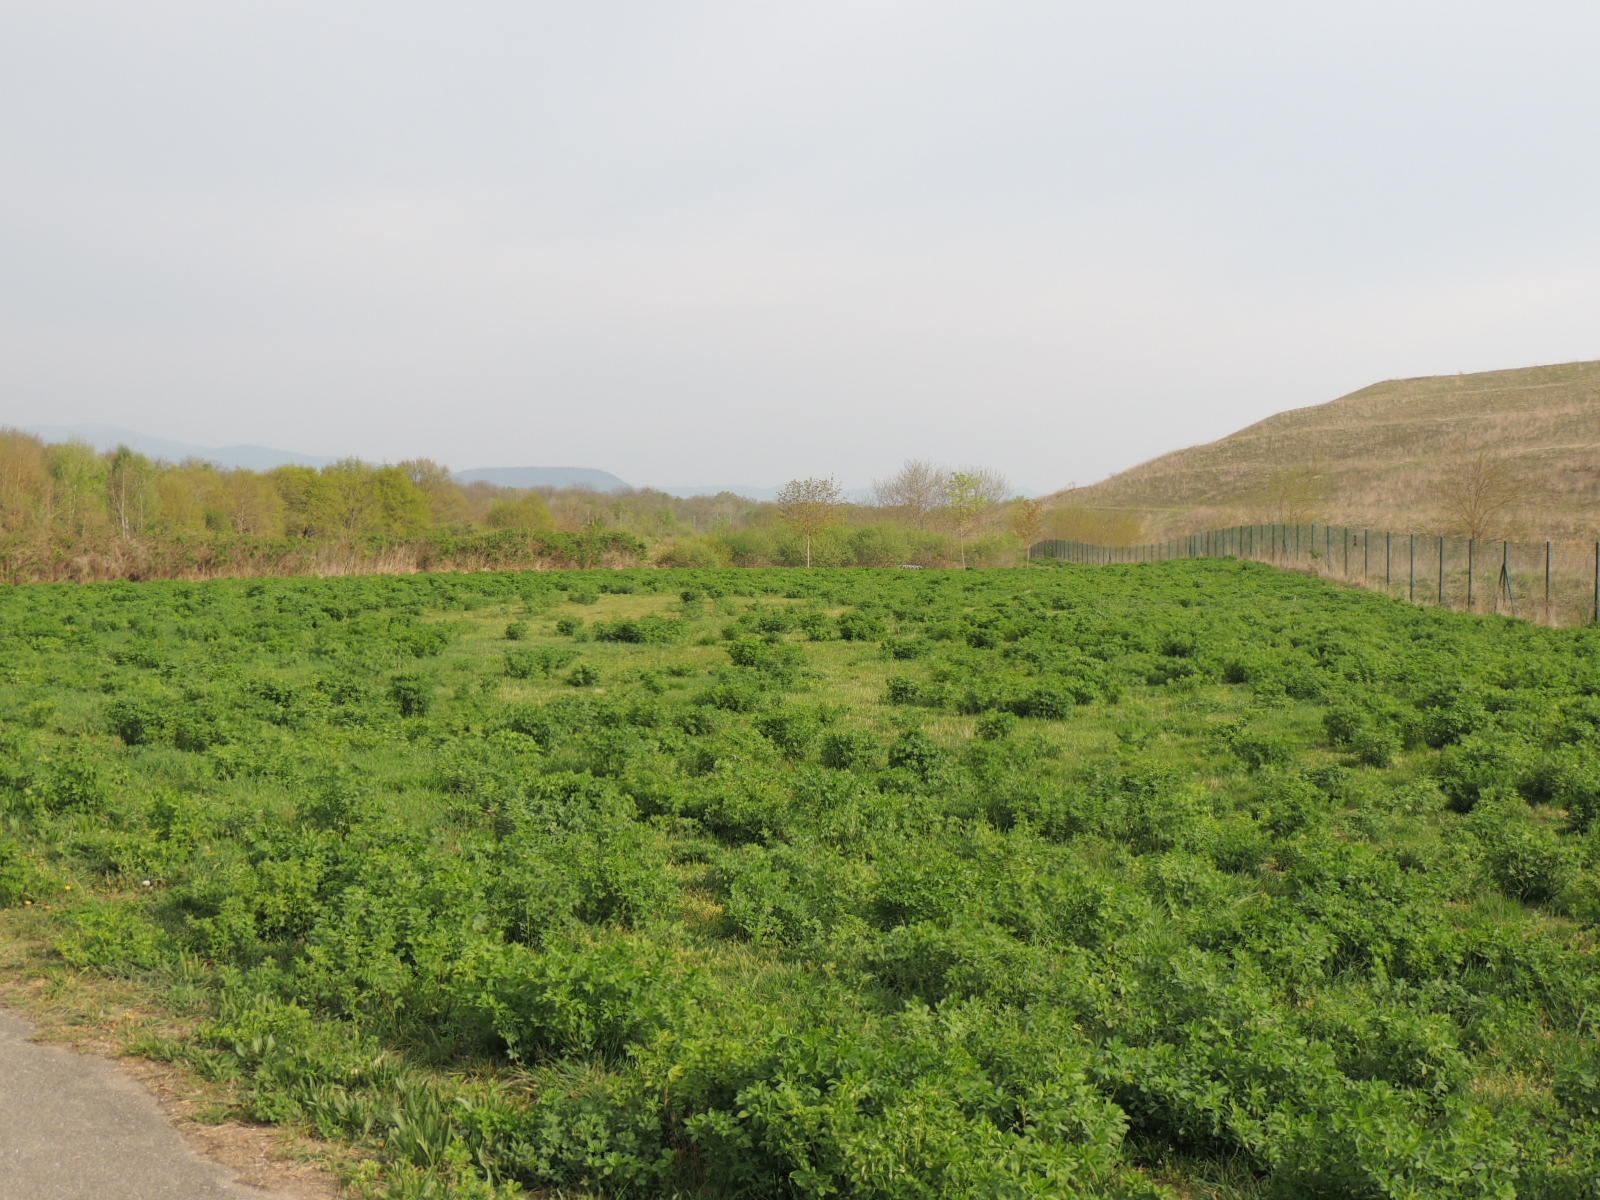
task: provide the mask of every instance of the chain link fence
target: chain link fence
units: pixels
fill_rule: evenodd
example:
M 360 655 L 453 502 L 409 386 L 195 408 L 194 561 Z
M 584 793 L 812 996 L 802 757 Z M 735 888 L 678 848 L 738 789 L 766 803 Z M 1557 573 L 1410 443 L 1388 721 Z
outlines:
M 1179 539 L 1134 546 L 1107 546 L 1063 540 L 1045 540 L 1032 546 L 1032 556 L 1086 564 L 1138 563 L 1179 559 L 1225 557 L 1265 562 L 1369 588 L 1415 602 L 1480 613 L 1498 613 L 1558 626 L 1600 622 L 1600 542 L 1520 542 L 1389 532 L 1334 525 L 1246 525 L 1192 534 Z

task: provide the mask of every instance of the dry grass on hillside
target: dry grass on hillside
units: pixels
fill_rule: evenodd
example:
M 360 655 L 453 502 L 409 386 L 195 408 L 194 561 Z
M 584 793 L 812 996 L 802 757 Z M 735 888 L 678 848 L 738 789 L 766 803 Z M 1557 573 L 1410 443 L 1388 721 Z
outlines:
M 1600 361 L 1471 374 L 1382 382 L 1328 403 L 1281 413 L 1212 443 L 1167 453 L 1095 485 L 1056 494 L 1048 500 L 1052 509 L 1099 515 L 1100 523 L 1125 527 L 1129 518 L 1143 523 L 1142 537 L 1156 540 L 1199 529 L 1253 522 L 1319 522 L 1423 532 L 1458 532 L 1462 521 L 1452 510 L 1450 492 L 1459 486 L 1465 465 L 1475 460 L 1505 474 L 1515 497 L 1493 519 L 1487 536 L 1600 539 Z

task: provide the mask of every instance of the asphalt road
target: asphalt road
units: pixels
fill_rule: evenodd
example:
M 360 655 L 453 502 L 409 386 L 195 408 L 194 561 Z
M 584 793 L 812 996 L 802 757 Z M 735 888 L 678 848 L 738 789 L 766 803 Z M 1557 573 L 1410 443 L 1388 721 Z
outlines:
M 15 1017 L 0 1011 L 0 1200 L 275 1200 L 276 1194 L 239 1184 L 228 1169 L 199 1157 L 170 1125 L 152 1097 L 138 1083 L 119 1073 L 111 1062 L 58 1047 L 28 1043 L 31 1027 Z

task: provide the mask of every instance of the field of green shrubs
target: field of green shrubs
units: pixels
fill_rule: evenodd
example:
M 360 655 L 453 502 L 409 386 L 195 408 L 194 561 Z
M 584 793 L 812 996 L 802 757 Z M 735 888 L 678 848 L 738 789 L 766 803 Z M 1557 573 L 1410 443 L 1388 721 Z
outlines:
M 194 1035 L 141 1045 L 231 1085 L 245 1116 L 299 1125 L 369 1156 L 362 1189 L 383 1196 L 984 1197 L 1600 1198 L 1600 633 L 1419 608 L 1251 563 L 1191 562 L 1000 571 L 574 571 L 17 587 L 0 593 L 0 930 L 85 973 L 134 979 L 191 1022 Z

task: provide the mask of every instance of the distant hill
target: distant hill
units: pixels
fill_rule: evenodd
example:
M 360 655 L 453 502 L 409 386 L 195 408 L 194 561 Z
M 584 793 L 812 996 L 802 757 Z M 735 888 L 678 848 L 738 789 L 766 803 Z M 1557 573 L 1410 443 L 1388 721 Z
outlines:
M 1155 540 L 1198 529 L 1275 519 L 1274 497 L 1284 478 L 1297 472 L 1321 478 L 1310 508 L 1316 521 L 1420 532 L 1443 531 L 1446 522 L 1441 487 L 1478 453 L 1503 461 L 1523 493 L 1507 514 L 1508 533 L 1526 538 L 1600 538 L 1600 361 L 1382 382 L 1324 404 L 1282 412 L 1219 440 L 1162 455 L 1094 485 L 1056 493 L 1046 499 L 1062 521 L 1077 509 L 1144 524 L 1144 536 Z
M 682 498 L 717 495 L 726 492 L 754 501 L 771 502 L 776 500 L 780 487 L 763 488 L 746 485 L 696 485 L 692 486 L 665 486 L 654 489 L 675 497 Z M 843 495 L 847 502 L 858 504 L 871 503 L 873 490 L 866 488 L 853 489 L 844 489 Z
M 501 487 L 524 488 L 544 487 L 561 488 L 585 487 L 595 491 L 628 491 L 633 486 L 614 474 L 599 469 L 563 467 L 506 467 L 474 469 L 452 473 L 459 483 L 486 482 Z
M 300 465 L 319 467 L 335 462 L 336 458 L 311 455 L 248 444 L 219 447 L 207 447 L 161 438 L 114 426 L 94 424 L 68 426 L 44 425 L 22 427 L 24 432 L 31 433 L 50 443 L 82 440 L 102 452 L 124 445 L 144 455 L 173 462 L 191 459 L 213 462 L 222 467 L 245 468 L 262 471 L 285 465 Z
M 226 468 L 246 468 L 263 472 L 283 465 L 325 466 L 338 461 L 338 457 L 313 455 L 254 445 L 211 447 L 162 438 L 120 427 L 97 424 L 37 425 L 20 428 L 50 443 L 80 440 L 103 452 L 124 445 L 147 456 L 176 463 L 190 458 L 210 462 Z M 550 467 L 479 468 L 454 474 L 463 483 L 481 480 L 505 487 L 587 487 L 599 491 L 628 490 L 631 485 L 609 472 L 586 468 Z

